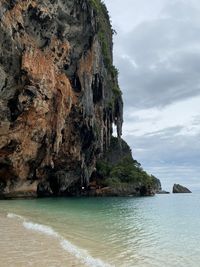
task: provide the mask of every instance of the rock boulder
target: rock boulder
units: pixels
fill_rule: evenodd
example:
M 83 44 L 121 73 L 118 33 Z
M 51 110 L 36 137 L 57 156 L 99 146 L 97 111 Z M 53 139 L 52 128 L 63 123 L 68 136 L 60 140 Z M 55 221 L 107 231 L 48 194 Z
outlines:
M 173 193 L 192 193 L 189 189 L 179 184 L 174 184 L 173 189 Z

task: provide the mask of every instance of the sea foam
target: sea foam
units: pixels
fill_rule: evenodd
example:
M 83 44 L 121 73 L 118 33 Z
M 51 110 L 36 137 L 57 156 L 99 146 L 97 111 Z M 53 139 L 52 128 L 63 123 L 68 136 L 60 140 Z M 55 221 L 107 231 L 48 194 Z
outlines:
M 34 231 L 43 234 L 56 238 L 60 244 L 62 248 L 63 249 L 74 256 L 87 266 L 98 267 L 110 267 L 112 266 L 108 264 L 97 258 L 92 257 L 87 250 L 80 248 L 64 238 L 52 228 L 52 227 L 28 221 L 24 217 L 17 214 L 11 213 L 7 213 L 7 217 L 12 219 L 16 219 L 16 218 L 22 221 L 22 225 L 28 230 Z
M 25 220 L 26 219 L 22 216 L 12 213 L 8 213 L 7 216 L 9 218 L 15 219 L 13 218 L 21 220 Z
M 35 223 L 31 222 L 27 222 L 25 221 L 24 220 L 23 225 L 26 229 L 31 230 L 38 232 L 54 237 L 59 237 L 58 233 L 54 231 L 51 227 L 40 224 Z
M 101 267 L 110 267 L 112 266 L 108 264 L 97 258 L 93 258 L 87 251 L 79 248 L 71 243 L 65 239 L 64 239 L 60 241 L 60 243 L 63 249 L 72 254 L 82 262 L 88 266 Z

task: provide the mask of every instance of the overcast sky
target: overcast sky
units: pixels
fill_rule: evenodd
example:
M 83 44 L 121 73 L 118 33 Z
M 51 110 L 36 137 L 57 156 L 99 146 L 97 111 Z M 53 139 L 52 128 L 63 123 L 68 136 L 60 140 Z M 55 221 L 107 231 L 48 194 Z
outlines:
M 164 189 L 171 190 L 173 183 L 180 183 L 194 189 L 200 189 L 200 14 L 200 0 L 104 0 L 110 13 L 113 27 L 118 33 L 114 38 L 114 62 L 120 73 L 119 78 L 120 86 L 123 92 L 124 106 L 124 118 L 123 137 L 130 144 L 134 157 L 142 164 L 144 169 L 160 178 Z

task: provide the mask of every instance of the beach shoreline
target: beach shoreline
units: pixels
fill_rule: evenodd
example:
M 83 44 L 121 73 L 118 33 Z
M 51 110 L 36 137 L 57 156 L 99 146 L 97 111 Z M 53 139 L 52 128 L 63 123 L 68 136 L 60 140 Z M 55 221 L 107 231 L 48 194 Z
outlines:
M 86 266 L 80 262 L 76 257 L 69 253 L 65 250 L 63 250 L 58 240 L 56 240 L 55 236 L 49 235 L 47 231 L 45 234 L 45 227 L 44 232 L 35 230 L 31 230 L 29 224 L 29 229 L 24 227 L 23 222 L 23 218 L 19 215 L 12 214 L 0 213 L 0 234 L 1 238 L 0 243 L 0 247 L 1 267 L 25 267 L 30 266 L 37 267 L 35 266 L 48 267 L 56 267 L 65 266 L 82 267 Z

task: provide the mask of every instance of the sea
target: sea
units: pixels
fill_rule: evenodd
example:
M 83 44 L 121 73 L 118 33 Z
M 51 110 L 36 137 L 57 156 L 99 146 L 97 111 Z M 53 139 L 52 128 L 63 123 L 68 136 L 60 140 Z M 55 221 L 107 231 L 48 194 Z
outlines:
M 200 193 L 192 194 L 181 194 L 157 195 L 153 197 L 135 198 L 129 197 L 123 198 L 57 198 L 22 200 L 0 200 L 0 267 L 71 267 L 83 266 L 100 267 L 108 267 L 112 266 L 123 267 L 200 267 Z

